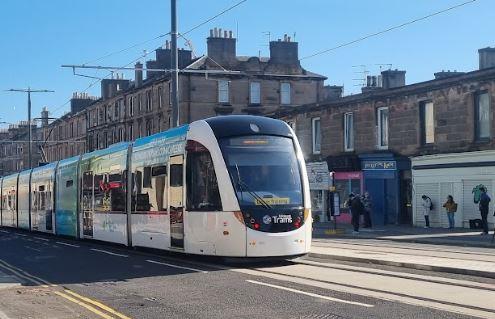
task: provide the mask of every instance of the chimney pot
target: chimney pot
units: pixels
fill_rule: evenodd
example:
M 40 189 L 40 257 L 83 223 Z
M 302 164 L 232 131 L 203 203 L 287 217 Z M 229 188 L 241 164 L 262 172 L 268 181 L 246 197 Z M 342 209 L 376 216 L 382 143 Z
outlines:
M 218 29 L 216 26 L 214 29 L 214 37 L 218 37 Z
M 210 37 L 213 37 L 214 36 L 214 32 L 213 29 L 210 29 Z
M 228 38 L 228 32 L 226 29 L 224 32 L 224 38 Z
M 287 42 L 287 34 L 284 34 L 284 42 Z
M 222 36 L 222 28 L 217 29 L 219 30 L 218 33 L 219 33 L 218 36 L 220 39 Z
M 231 29 L 229 32 L 229 38 L 233 38 L 233 32 Z

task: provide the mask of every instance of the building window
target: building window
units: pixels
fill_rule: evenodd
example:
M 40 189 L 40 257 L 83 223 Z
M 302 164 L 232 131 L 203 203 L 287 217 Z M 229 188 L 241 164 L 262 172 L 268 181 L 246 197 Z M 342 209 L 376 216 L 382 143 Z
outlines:
M 168 97 L 169 97 L 168 100 L 168 104 L 171 105 L 172 103 L 172 86 L 171 82 L 168 82 L 168 94 L 169 92 Z
M 354 149 L 354 124 L 353 113 L 345 113 L 344 116 L 344 150 L 347 151 L 353 151 Z
M 282 82 L 280 88 L 281 100 L 281 104 L 283 105 L 287 105 L 291 104 L 291 84 L 287 82 Z
M 129 125 L 129 130 L 128 139 L 129 141 L 133 141 L 134 140 L 133 129 L 133 124 L 131 123 L 130 127 Z
M 422 102 L 420 105 L 420 114 L 421 136 L 421 141 L 422 145 L 435 143 L 434 142 L 435 125 L 434 118 L 434 107 L 433 102 Z
M 142 98 L 141 94 L 138 94 L 138 109 L 140 113 L 142 110 Z
M 250 85 L 250 104 L 259 104 L 261 103 L 260 94 L 260 89 L 261 87 L 260 82 L 251 82 Z
M 152 92 L 150 89 L 149 92 L 148 90 L 146 94 L 147 106 L 147 111 L 151 111 L 152 109 Z
M 482 92 L 477 94 L 475 98 L 475 109 L 476 121 L 475 125 L 476 131 L 476 139 L 479 140 L 489 139 L 491 136 L 491 113 L 490 102 L 488 92 Z
M 321 132 L 320 123 L 320 119 L 319 117 L 317 118 L 313 118 L 312 121 L 312 150 L 313 154 L 320 154 L 321 148 Z
M 159 108 L 162 108 L 163 104 L 163 91 L 162 87 L 158 87 L 158 96 Z
M 219 80 L 218 83 L 218 102 L 221 103 L 229 103 L 229 81 L 225 80 Z
M 379 149 L 387 149 L 388 147 L 388 142 L 389 128 L 388 121 L 389 115 L 389 111 L 387 107 L 382 107 L 377 109 L 377 118 L 378 122 L 377 129 L 377 145 Z
M 136 97 L 133 97 L 129 99 L 129 116 L 131 116 L 131 118 L 134 114 L 134 108 Z
M 114 110 L 114 119 L 117 120 L 119 119 L 120 113 L 120 108 L 121 102 L 120 100 L 116 102 L 115 101 Z
M 152 120 L 150 120 L 146 122 L 146 136 L 148 136 L 152 135 L 152 128 L 153 124 Z

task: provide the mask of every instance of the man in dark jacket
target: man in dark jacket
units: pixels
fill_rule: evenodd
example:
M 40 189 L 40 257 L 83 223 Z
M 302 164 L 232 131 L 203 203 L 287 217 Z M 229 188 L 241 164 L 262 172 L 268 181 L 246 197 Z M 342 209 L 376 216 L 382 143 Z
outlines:
M 362 202 L 359 196 L 355 196 L 355 195 L 351 193 L 349 197 L 349 204 L 351 211 L 352 220 L 351 221 L 354 229 L 353 234 L 359 234 L 360 216 L 363 212 L 364 211 L 364 207 Z
M 487 235 L 488 233 L 488 219 L 487 221 L 489 209 L 489 204 L 491 200 L 489 196 L 488 196 L 486 192 L 487 192 L 486 188 L 482 188 L 480 197 L 479 206 L 480 214 L 481 212 L 483 231 L 482 235 Z

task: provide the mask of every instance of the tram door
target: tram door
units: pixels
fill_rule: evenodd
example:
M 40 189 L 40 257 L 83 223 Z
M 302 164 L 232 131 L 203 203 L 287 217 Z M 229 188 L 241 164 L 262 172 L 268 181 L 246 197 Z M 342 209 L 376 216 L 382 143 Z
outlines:
M 184 205 L 184 173 L 183 175 L 184 167 L 184 156 L 182 155 L 170 157 L 169 168 L 169 193 L 170 191 L 169 200 L 170 227 L 171 241 L 171 247 L 182 249 L 184 248 Z
M 81 200 L 82 210 L 82 221 L 83 237 L 89 238 L 93 238 L 93 214 L 94 204 L 93 200 L 94 194 L 94 184 L 93 171 L 83 172 L 82 189 L 82 196 Z

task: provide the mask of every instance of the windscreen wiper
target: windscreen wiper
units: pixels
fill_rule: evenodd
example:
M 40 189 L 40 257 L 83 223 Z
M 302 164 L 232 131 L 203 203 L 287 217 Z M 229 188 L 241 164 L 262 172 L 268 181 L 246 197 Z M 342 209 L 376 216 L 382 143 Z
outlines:
M 241 200 L 243 200 L 242 193 L 243 193 L 243 189 L 248 192 L 251 196 L 259 201 L 263 207 L 267 209 L 271 209 L 271 207 L 260 195 L 253 191 L 249 189 L 249 186 L 244 182 L 241 179 L 239 168 L 237 164 L 235 164 L 236 169 L 237 173 L 237 181 L 238 181 L 237 185 L 239 186 L 241 193 Z

